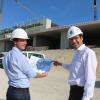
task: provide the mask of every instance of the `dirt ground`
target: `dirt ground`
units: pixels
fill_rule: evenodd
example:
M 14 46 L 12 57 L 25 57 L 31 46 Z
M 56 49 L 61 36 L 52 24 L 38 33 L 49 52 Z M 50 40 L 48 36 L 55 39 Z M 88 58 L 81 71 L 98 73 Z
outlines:
M 32 79 L 30 82 L 30 86 L 31 100 L 68 100 L 69 90 L 69 86 L 67 82 L 68 76 L 68 72 L 64 69 L 60 67 L 54 67 L 56 68 L 52 68 L 52 70 L 51 70 L 46 78 L 38 79 Z M 6 91 L 8 86 L 7 83 L 8 85 L 7 81 L 8 81 L 4 71 L 3 69 L 0 69 L 0 100 L 6 100 Z M 97 78 L 95 89 L 94 95 L 94 99 L 92 100 L 100 100 L 100 78 Z

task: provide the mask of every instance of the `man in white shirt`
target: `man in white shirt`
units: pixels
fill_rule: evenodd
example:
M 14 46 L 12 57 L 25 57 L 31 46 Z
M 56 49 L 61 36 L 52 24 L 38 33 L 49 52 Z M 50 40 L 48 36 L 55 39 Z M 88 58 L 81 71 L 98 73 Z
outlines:
M 69 99 L 67 100 L 91 100 L 91 99 L 93 96 L 94 89 L 96 77 L 96 73 L 97 61 L 96 56 L 94 51 L 89 48 L 84 45 L 86 44 L 83 44 L 83 33 L 79 28 L 75 26 L 71 26 L 68 31 L 67 36 L 71 44 L 76 50 L 71 63 L 69 64 L 63 64 L 58 62 L 57 61 L 58 65 L 62 65 L 64 68 L 68 69 L 70 74 L 69 75 L 68 83 L 70 84 L 70 90 Z

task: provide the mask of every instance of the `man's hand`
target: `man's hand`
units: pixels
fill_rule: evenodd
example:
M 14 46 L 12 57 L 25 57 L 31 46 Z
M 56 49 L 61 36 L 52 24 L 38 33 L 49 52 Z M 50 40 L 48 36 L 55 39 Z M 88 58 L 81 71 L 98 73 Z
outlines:
M 44 73 L 37 73 L 37 76 L 34 78 L 40 78 L 45 77 L 49 74 L 46 72 L 42 72 Z
M 60 65 L 61 66 L 63 64 L 57 61 L 53 61 L 53 63 L 55 66 Z

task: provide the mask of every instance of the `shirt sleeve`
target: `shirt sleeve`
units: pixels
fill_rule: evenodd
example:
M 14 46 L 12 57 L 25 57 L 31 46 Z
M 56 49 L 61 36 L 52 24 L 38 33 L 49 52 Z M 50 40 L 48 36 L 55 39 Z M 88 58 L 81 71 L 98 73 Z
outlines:
M 28 59 L 23 57 L 23 61 L 20 61 L 19 67 L 20 66 L 21 70 L 29 79 L 32 78 L 36 77 L 36 76 L 38 72 L 37 68 L 33 66 L 31 66 L 33 65 L 29 63 Z M 20 64 L 21 64 L 22 65 L 20 65 Z
M 96 77 L 96 73 L 97 61 L 95 53 L 91 51 L 90 53 L 89 51 L 85 58 L 84 62 L 85 72 L 85 83 L 83 96 L 82 100 L 91 100 L 89 99 L 93 97 L 93 95 L 94 89 Z
M 62 64 L 63 68 L 68 69 L 66 70 L 70 70 L 69 67 L 70 69 L 70 64 Z

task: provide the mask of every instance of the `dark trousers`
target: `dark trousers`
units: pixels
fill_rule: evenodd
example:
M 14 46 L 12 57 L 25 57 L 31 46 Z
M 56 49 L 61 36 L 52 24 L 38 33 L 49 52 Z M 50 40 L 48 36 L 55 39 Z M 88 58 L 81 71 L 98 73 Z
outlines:
M 82 87 L 74 85 L 75 86 L 70 86 L 70 90 L 69 99 L 67 100 L 82 100 L 84 89 L 84 87 Z
M 29 89 L 27 88 L 22 89 L 24 88 L 17 88 L 10 86 L 8 87 L 10 88 L 8 88 L 6 96 L 8 98 L 5 100 L 30 100 L 30 96 Z

